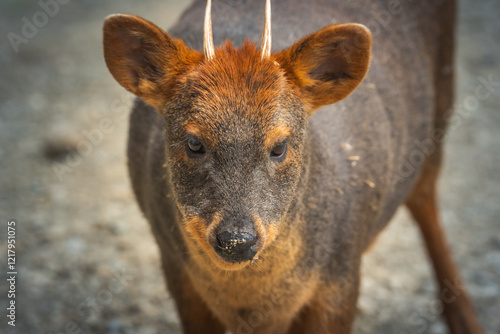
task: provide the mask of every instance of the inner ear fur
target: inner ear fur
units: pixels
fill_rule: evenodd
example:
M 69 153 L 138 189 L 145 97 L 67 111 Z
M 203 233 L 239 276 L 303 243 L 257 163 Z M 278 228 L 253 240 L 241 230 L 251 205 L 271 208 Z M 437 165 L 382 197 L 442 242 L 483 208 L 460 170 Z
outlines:
M 158 108 L 163 105 L 172 89 L 176 76 L 185 70 L 187 66 L 201 61 L 202 57 L 200 53 L 189 48 L 180 40 L 174 39 L 156 25 L 144 19 L 137 16 L 121 14 L 107 16 L 104 22 L 103 31 L 103 40 L 104 56 L 107 67 L 119 84 L 151 105 Z
M 358 24 L 341 24 L 326 27 L 310 35 L 295 43 L 290 47 L 274 55 L 276 60 L 285 70 L 291 82 L 298 86 L 301 96 L 313 111 L 322 106 L 337 102 L 348 96 L 361 82 L 365 76 L 369 67 L 371 48 L 371 32 L 365 27 Z

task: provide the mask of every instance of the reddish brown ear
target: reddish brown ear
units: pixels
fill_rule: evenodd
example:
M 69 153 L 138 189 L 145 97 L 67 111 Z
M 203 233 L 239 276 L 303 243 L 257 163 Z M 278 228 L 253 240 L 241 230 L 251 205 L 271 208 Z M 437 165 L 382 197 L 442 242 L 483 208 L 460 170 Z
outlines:
M 137 16 L 118 14 L 109 16 L 104 20 L 103 33 L 104 57 L 109 71 L 118 82 L 129 91 L 140 97 L 154 107 L 161 108 L 171 92 L 175 76 L 184 71 L 190 64 L 194 64 L 200 61 L 203 56 L 198 52 L 190 49 L 180 40 L 175 40 L 154 24 Z
M 369 66 L 371 45 L 371 33 L 366 27 L 356 24 L 342 24 L 329 26 L 310 35 L 295 43 L 289 48 L 274 55 L 275 59 L 286 71 L 291 81 L 298 86 L 306 103 L 314 110 L 324 105 L 332 104 L 345 98 L 358 86 L 366 74 Z

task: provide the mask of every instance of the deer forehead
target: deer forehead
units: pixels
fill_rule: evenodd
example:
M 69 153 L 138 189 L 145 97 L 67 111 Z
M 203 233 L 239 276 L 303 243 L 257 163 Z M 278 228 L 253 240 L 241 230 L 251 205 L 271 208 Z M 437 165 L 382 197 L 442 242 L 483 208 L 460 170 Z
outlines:
M 216 50 L 215 57 L 210 61 L 202 63 L 189 74 L 186 84 L 186 95 L 190 100 L 190 114 L 183 126 L 185 131 L 198 137 L 206 138 L 214 143 L 235 139 L 256 141 L 268 146 L 273 144 L 290 133 L 290 115 L 287 107 L 286 90 L 286 80 L 282 71 L 272 60 L 262 60 L 260 53 L 256 50 L 254 45 L 247 43 L 240 49 L 235 49 L 227 42 L 224 47 Z
M 248 106 L 264 110 L 271 107 L 278 102 L 285 84 L 284 73 L 274 61 L 267 59 L 263 60 L 253 44 L 249 42 L 245 42 L 241 49 L 236 49 L 227 41 L 224 46 L 216 50 L 214 59 L 203 62 L 196 69 L 191 78 L 191 83 L 196 93 L 205 98 L 204 102 L 218 105 L 222 102 L 233 103 L 240 103 L 245 102 Z

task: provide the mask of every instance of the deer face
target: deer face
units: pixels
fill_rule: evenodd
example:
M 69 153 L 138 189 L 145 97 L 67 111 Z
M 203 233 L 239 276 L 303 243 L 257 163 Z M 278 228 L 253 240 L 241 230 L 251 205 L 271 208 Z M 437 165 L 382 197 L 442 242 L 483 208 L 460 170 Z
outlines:
M 205 47 L 205 55 L 186 47 L 182 41 L 173 39 L 153 24 L 135 16 L 118 15 L 106 18 L 104 29 L 104 47 L 106 63 L 116 80 L 126 88 L 156 108 L 166 121 L 165 135 L 167 155 L 166 163 L 177 205 L 183 217 L 182 229 L 201 254 L 221 268 L 231 270 L 242 268 L 260 255 L 279 233 L 280 227 L 295 196 L 303 165 L 303 145 L 309 115 L 320 106 L 333 103 L 345 97 L 360 83 L 368 68 L 370 48 L 370 36 L 366 28 L 358 25 L 330 26 L 310 35 L 283 51 L 275 54 L 257 51 L 253 44 L 246 42 L 241 49 L 235 49 L 228 41 L 223 47 L 216 49 Z
M 306 114 L 279 67 L 271 60 L 263 61 L 253 45 L 247 44 L 237 51 L 228 42 L 223 49 L 217 50 L 215 58 L 211 61 L 201 63 L 183 76 L 176 94 L 167 103 L 164 114 L 167 122 L 167 144 L 171 179 L 179 207 L 184 213 L 186 229 L 203 245 L 206 251 L 227 262 L 245 262 L 257 257 L 262 249 L 273 240 L 279 224 L 289 207 L 300 175 L 302 147 L 306 123 Z

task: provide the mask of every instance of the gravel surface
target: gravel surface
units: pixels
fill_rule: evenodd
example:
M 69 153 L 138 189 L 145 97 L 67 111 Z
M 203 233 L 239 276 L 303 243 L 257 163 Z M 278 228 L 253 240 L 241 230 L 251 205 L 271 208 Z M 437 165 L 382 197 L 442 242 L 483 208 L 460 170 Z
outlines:
M 102 58 L 101 35 L 102 21 L 107 14 L 122 12 L 140 15 L 167 28 L 173 24 L 188 3 L 169 0 L 155 1 L 109 0 L 68 1 L 45 17 L 39 14 L 43 9 L 36 1 L 2 0 L 0 4 L 0 225 L 0 332 L 21 334 L 102 333 L 180 333 L 175 307 L 165 288 L 157 249 L 147 224 L 134 201 L 126 171 L 125 150 L 128 112 L 132 99 L 110 76 Z M 461 0 L 459 10 L 457 65 L 457 116 L 450 130 L 446 147 L 446 162 L 440 185 L 442 216 L 454 254 L 487 333 L 500 333 L 500 124 L 500 85 L 492 86 L 490 96 L 475 105 L 476 88 L 484 79 L 500 82 L 500 2 L 496 0 L 470 1 Z M 354 333 L 446 333 L 446 328 L 440 319 L 433 278 L 417 230 L 403 207 L 364 261 L 362 290 Z M 7 325 L 7 220 L 16 220 L 16 327 Z M 15 51 L 7 37 L 9 32 L 22 36 L 27 21 L 41 25 L 32 29 L 25 28 L 25 37 Z

